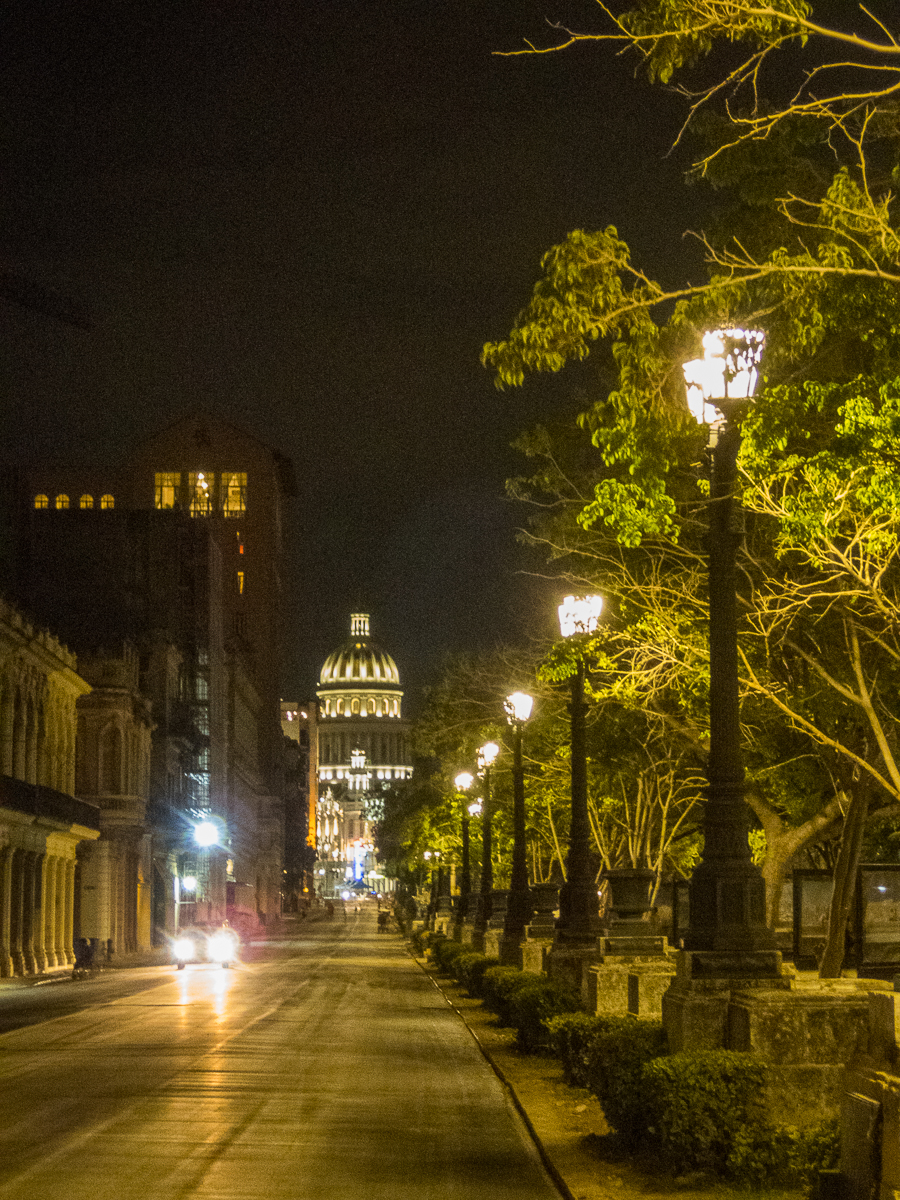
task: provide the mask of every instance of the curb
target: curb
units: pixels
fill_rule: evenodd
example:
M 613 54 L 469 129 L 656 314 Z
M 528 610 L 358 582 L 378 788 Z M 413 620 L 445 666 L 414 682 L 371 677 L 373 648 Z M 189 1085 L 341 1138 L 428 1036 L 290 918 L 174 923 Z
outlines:
M 513 1085 L 499 1065 L 466 1020 L 464 1013 L 452 1003 L 428 969 L 425 961 L 418 958 L 407 945 L 407 951 L 447 1004 L 459 1018 L 469 1033 L 483 1057 L 507 1092 L 516 1110 L 528 1131 L 542 1164 L 564 1200 L 577 1200 L 546 1149 Z

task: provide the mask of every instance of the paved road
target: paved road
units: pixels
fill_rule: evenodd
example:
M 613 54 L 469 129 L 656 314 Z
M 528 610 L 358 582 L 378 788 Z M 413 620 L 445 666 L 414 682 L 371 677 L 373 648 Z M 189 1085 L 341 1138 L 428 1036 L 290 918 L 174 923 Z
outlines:
M 178 973 L 161 969 L 143 990 L 99 1000 L 89 1007 L 0 1035 L 0 1197 L 15 1200 L 182 1200 L 546 1200 L 559 1200 L 512 1105 L 463 1025 L 394 935 L 377 935 L 374 914 L 367 912 L 343 921 L 313 924 L 231 971 L 204 965 Z

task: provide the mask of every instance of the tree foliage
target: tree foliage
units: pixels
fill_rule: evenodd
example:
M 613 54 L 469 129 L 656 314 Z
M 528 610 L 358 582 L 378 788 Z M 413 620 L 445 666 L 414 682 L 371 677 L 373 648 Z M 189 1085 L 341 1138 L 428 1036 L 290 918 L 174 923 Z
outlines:
M 898 174 L 900 49 L 887 25 L 862 8 L 855 15 L 872 36 L 816 22 L 811 5 L 792 0 L 646 0 L 617 15 L 600 3 L 611 28 L 596 34 L 564 33 L 552 51 L 582 40 L 613 41 L 637 53 L 651 78 L 689 91 L 684 73 L 698 68 L 705 81 L 691 93 L 687 125 L 702 141 L 691 170 L 719 189 L 721 202 L 714 232 L 704 235 L 710 278 L 699 284 L 666 290 L 638 267 L 615 229 L 574 233 L 547 253 L 533 295 L 505 340 L 487 344 L 482 358 L 500 386 L 519 385 L 533 371 L 557 371 L 607 342 L 618 374 L 615 387 L 598 391 L 579 420 L 594 449 L 592 462 L 565 437 L 537 429 L 519 443 L 538 469 L 510 490 L 536 508 L 527 539 L 542 547 L 572 585 L 606 592 L 612 613 L 592 647 L 603 667 L 597 702 L 613 700 L 664 724 L 682 753 L 706 754 L 708 675 L 705 599 L 706 437 L 687 412 L 681 364 L 697 355 L 702 330 L 738 324 L 767 330 L 763 388 L 744 423 L 739 485 L 748 527 L 739 563 L 739 601 L 742 607 L 741 669 L 750 800 L 765 833 L 767 882 L 773 909 L 781 870 L 798 851 L 840 828 L 854 805 L 882 814 L 900 802 L 895 705 L 900 659 L 900 556 L 897 482 L 900 303 L 900 254 L 892 186 Z M 820 55 L 784 99 L 784 70 L 796 66 L 792 45 Z M 798 190 L 779 192 L 767 155 L 771 152 Z M 717 73 L 716 52 L 731 46 L 726 68 Z

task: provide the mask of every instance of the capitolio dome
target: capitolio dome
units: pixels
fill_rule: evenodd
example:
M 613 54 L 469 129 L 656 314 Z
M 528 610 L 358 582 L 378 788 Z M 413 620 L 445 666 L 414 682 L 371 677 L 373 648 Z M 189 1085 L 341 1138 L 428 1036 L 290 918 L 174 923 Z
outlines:
M 319 684 L 322 689 L 339 689 L 354 685 L 373 687 L 400 687 L 399 671 L 393 658 L 372 641 L 369 635 L 369 614 L 351 614 L 351 638 L 326 658 L 320 674 Z

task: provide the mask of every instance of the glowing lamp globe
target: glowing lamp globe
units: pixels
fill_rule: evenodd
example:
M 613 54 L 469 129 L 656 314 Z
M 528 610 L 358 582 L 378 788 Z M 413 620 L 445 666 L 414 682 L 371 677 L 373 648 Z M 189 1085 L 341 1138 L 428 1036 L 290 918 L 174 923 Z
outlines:
M 579 633 L 593 633 L 598 625 L 603 606 L 603 597 L 598 595 L 576 596 L 566 596 L 558 608 L 560 630 L 563 637 L 569 637 Z
M 202 847 L 208 847 L 214 845 L 219 839 L 219 831 L 217 827 L 214 823 L 205 820 L 194 827 L 194 838 L 198 845 Z
M 503 704 L 510 724 L 522 724 L 528 721 L 533 710 L 534 699 L 531 695 L 521 692 L 515 692 L 507 697 Z
M 488 742 L 479 748 L 477 754 L 479 767 L 489 767 L 496 759 L 500 751 L 499 745 L 493 742 Z
M 766 336 L 762 331 L 733 328 L 706 332 L 703 337 L 704 357 L 683 364 L 689 409 L 699 424 L 705 424 L 717 429 L 728 419 L 731 411 L 752 398 L 758 381 L 758 368 Z

